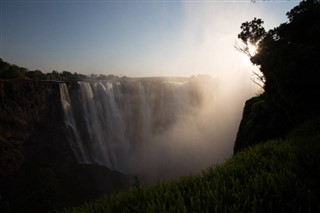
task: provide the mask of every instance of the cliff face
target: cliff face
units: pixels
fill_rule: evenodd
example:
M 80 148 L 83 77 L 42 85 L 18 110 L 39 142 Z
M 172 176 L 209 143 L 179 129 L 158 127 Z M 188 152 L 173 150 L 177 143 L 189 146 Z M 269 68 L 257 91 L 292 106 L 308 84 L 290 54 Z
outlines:
M 78 164 L 65 136 L 65 127 L 63 113 L 60 100 L 59 83 L 46 81 L 0 81 L 0 198 L 0 208 L 1 212 L 23 212 L 28 211 L 37 212 L 41 212 L 79 203 L 96 197 L 108 192 L 112 192 L 117 190 L 130 184 L 130 178 L 99 165 L 82 165 Z
M 18 81 L 0 81 L 0 114 L 1 112 L 0 121 L 1 161 L 0 176 L 12 175 L 20 169 L 22 165 L 26 160 L 26 151 L 25 149 L 29 142 L 28 141 L 34 133 L 38 124 L 48 116 L 50 112 L 57 114 L 56 119 L 61 119 L 60 112 L 52 110 L 54 105 L 58 105 L 58 100 L 59 96 L 56 92 L 55 84 L 48 82 Z
M 286 135 L 291 128 L 292 130 L 292 125 L 287 118 L 286 113 L 278 109 L 277 106 L 271 104 L 266 99 L 265 95 L 260 95 L 260 96 L 252 98 L 246 101 L 241 122 L 238 131 L 234 147 L 234 154 L 250 146 L 269 140 L 269 139 L 280 138 Z

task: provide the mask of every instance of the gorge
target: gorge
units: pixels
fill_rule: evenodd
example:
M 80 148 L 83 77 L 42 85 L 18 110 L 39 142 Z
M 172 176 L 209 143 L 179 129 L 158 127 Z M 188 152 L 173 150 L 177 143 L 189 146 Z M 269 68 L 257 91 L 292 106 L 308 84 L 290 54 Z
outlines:
M 233 143 L 240 120 L 243 102 L 251 94 L 242 88 L 242 95 L 235 96 L 231 89 L 208 75 L 187 78 L 117 78 L 101 81 L 41 81 L 21 80 L 1 81 L 1 108 L 1 175 L 0 179 L 2 202 L 7 202 L 13 212 L 22 212 L 27 209 L 37 212 L 78 204 L 105 194 L 132 186 L 133 176 L 137 176 L 142 183 L 153 183 L 159 180 L 181 176 L 191 172 L 196 173 L 211 165 L 220 163 L 232 154 Z
M 190 78 L 128 78 L 105 81 L 85 82 L 59 83 L 61 103 L 64 113 L 64 120 L 68 141 L 79 164 L 96 164 L 103 165 L 110 169 L 127 174 L 136 175 L 144 181 L 158 180 L 162 178 L 175 177 L 191 172 L 196 172 L 214 163 L 218 163 L 232 154 L 232 142 L 235 134 L 228 134 L 227 130 L 236 131 L 235 121 L 225 119 L 228 113 L 233 113 L 231 109 L 221 106 L 222 101 L 218 94 L 219 88 L 215 80 L 208 76 L 201 76 Z

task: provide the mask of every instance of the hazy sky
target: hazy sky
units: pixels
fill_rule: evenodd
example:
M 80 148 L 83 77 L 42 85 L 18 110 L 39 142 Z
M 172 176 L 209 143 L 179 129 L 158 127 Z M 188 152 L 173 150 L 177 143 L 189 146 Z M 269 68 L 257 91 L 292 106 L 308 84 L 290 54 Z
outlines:
M 300 1 L 258 1 L 254 3 L 247 1 L 217 1 L 213 0 L 201 1 L 160 1 L 124 1 L 82 0 L 78 1 L 38 0 L 7 1 L 1 0 L 1 36 L 0 57 L 7 62 L 23 66 L 32 70 L 37 69 L 47 72 L 54 70 L 61 71 L 66 70 L 85 74 L 96 73 L 132 76 L 188 76 L 200 74 L 209 74 L 214 76 L 223 73 L 231 74 L 236 71 L 250 69 L 247 59 L 233 48 L 241 23 L 245 21 L 249 21 L 256 17 L 262 18 L 267 29 L 272 28 L 287 20 L 285 14 Z

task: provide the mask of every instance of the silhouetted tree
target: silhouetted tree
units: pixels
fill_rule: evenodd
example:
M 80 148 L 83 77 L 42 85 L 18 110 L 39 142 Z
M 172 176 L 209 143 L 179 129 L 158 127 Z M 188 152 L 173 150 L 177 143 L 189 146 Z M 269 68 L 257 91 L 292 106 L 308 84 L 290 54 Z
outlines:
M 68 71 L 64 71 L 61 73 L 55 70 L 50 73 L 46 73 L 46 74 L 39 70 L 31 71 L 30 72 L 27 68 L 16 66 L 18 65 L 13 65 L 6 62 L 4 62 L 0 57 L 0 79 L 21 79 L 42 80 L 85 80 L 89 78 L 88 76 L 81 74 L 76 73 L 76 72 L 72 74 L 72 73 Z
M 29 71 L 26 73 L 26 77 L 27 77 L 33 80 L 44 80 L 46 79 L 46 75 L 39 70 L 34 70 L 36 71 Z
M 251 44 L 257 45 L 258 50 L 256 54 L 250 57 L 253 64 L 258 65 L 265 78 L 265 84 L 264 88 L 267 95 L 290 115 L 294 117 L 300 113 L 301 118 L 318 112 L 320 108 L 320 91 L 318 87 L 319 83 L 318 75 L 319 71 L 320 47 L 320 0 L 305 0 L 291 10 L 287 15 L 290 21 L 279 26 L 267 32 L 262 27 L 263 21 L 255 18 L 252 22 L 246 22 L 241 25 L 241 32 L 238 36 L 245 45 Z
M 15 65 L 12 65 L 6 62 L 4 62 L 0 57 L 0 78 L 3 79 L 19 79 L 24 78 L 25 74 L 25 68 L 21 68 Z
M 255 19 L 250 22 L 246 22 L 241 24 L 241 31 L 239 35 L 238 33 L 238 38 L 241 39 L 241 40 L 244 45 L 239 47 L 239 43 L 235 45 L 236 49 L 246 54 L 250 57 L 252 57 L 251 53 L 250 52 L 250 45 L 257 47 L 258 47 L 259 42 L 263 39 L 266 34 L 266 32 L 263 26 L 261 25 L 264 23 L 261 19 L 253 18 Z

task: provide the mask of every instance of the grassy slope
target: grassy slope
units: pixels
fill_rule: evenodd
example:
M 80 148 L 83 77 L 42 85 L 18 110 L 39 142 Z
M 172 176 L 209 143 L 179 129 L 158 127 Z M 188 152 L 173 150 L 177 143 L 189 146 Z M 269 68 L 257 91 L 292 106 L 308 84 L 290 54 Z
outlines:
M 198 175 L 192 175 L 175 180 L 161 182 L 152 186 L 140 186 L 109 196 L 104 197 L 94 202 L 85 204 L 77 208 L 67 209 L 63 212 L 318 212 L 320 208 L 319 200 L 320 158 L 319 154 L 320 148 L 320 120 L 308 122 L 289 134 L 286 140 L 271 140 L 266 143 L 257 145 L 240 152 L 222 165 L 214 168 L 210 168 Z

